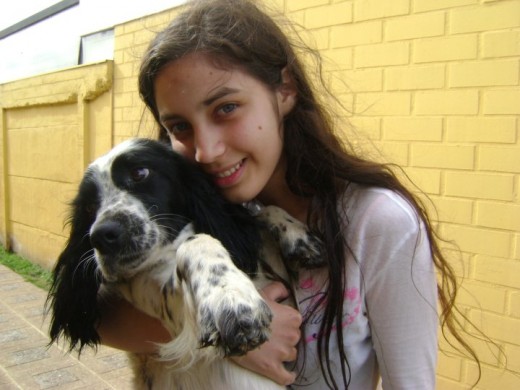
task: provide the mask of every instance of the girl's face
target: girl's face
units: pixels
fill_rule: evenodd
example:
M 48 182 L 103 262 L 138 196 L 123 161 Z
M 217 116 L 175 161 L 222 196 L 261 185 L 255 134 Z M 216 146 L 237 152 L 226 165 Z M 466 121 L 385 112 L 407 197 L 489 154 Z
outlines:
M 214 180 L 228 200 L 237 203 L 263 197 L 270 200 L 277 197 L 276 192 L 285 191 L 285 167 L 282 156 L 283 117 L 294 107 L 295 93 L 286 83 L 276 91 L 271 91 L 262 83 L 238 68 L 223 69 L 223 67 L 216 67 L 208 55 L 200 53 L 192 53 L 166 65 L 159 73 L 154 82 L 155 98 L 161 124 L 167 131 L 174 149 L 188 158 L 197 162 Z

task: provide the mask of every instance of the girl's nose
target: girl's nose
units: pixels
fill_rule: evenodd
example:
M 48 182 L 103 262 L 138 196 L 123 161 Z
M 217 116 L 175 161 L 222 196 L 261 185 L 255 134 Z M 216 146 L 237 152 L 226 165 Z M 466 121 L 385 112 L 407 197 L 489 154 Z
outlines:
M 213 162 L 225 152 L 225 144 L 221 136 L 219 129 L 214 127 L 200 127 L 195 130 L 195 137 L 194 141 L 195 153 L 195 161 L 202 164 L 208 164 Z

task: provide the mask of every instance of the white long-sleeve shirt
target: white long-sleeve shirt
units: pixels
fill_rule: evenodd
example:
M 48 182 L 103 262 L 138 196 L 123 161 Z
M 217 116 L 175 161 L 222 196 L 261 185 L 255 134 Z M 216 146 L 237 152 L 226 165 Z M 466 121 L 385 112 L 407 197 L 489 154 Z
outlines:
M 343 234 L 353 253 L 346 253 L 346 286 L 342 324 L 342 329 L 350 376 L 349 390 L 366 390 L 375 389 L 381 376 L 384 390 L 420 389 L 427 390 L 435 388 L 435 374 L 437 355 L 437 295 L 435 271 L 424 226 L 419 220 L 412 207 L 399 195 L 391 191 L 378 188 L 367 188 L 351 184 L 339 206 L 345 222 L 348 216 L 348 222 Z M 306 353 L 300 351 L 299 360 L 306 358 L 304 371 L 292 389 L 327 389 L 317 358 L 317 341 L 322 309 L 307 318 L 303 343 Z M 302 272 L 296 293 L 303 316 L 325 289 L 327 278 L 327 270 L 314 270 Z M 335 328 L 331 336 L 330 355 L 332 368 L 337 383 L 342 388 L 341 370 L 337 350 Z

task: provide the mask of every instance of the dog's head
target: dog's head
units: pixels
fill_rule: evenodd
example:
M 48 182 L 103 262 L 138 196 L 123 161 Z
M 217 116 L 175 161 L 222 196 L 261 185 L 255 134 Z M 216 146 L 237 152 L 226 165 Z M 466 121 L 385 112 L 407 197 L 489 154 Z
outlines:
M 127 279 L 144 268 L 154 250 L 173 241 L 186 224 L 192 223 L 196 232 L 207 233 L 219 239 L 228 250 L 239 268 L 248 273 L 256 272 L 258 253 L 260 240 L 256 222 L 242 206 L 230 204 L 221 196 L 209 177 L 193 164 L 171 150 L 170 146 L 152 140 L 134 139 L 121 144 L 89 166 L 80 185 L 78 193 L 72 204 L 72 211 L 70 219 L 70 236 L 66 247 L 60 256 L 54 271 L 54 279 L 48 301 L 52 310 L 52 318 L 50 334 L 53 341 L 64 335 L 72 348 L 98 344 L 99 340 L 96 328 L 100 318 L 97 302 L 97 294 L 102 280 L 113 281 Z

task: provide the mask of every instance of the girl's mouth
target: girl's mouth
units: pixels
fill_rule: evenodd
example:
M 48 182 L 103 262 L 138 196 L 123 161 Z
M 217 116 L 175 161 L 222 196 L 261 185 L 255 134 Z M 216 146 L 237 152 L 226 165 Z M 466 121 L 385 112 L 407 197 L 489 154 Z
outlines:
M 220 187 L 227 187 L 232 185 L 236 183 L 242 174 L 246 160 L 244 159 L 232 167 L 222 172 L 214 174 L 214 180 L 216 184 Z

